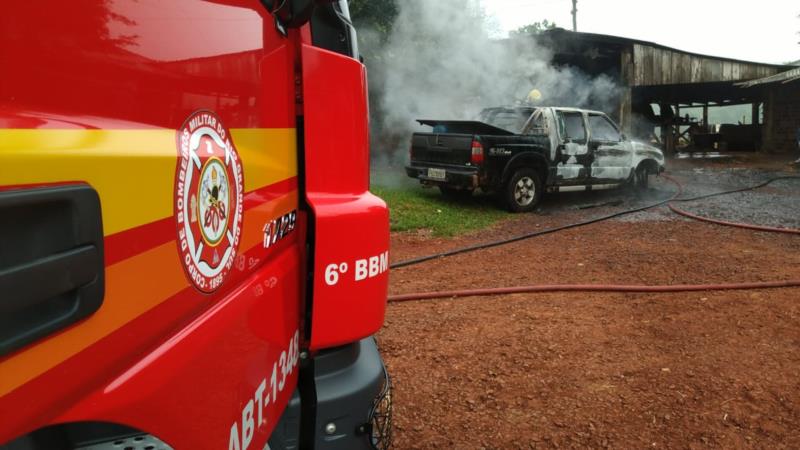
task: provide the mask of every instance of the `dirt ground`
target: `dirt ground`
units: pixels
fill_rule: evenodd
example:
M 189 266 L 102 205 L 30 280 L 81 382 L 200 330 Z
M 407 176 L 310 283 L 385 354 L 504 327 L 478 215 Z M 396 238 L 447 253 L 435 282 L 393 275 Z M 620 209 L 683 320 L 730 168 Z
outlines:
M 568 448 L 800 448 L 800 289 L 670 294 L 531 294 L 390 304 L 379 342 L 394 382 L 395 444 L 396 449 Z M 394 294 L 446 289 L 548 283 L 676 284 L 800 279 L 800 237 L 746 231 L 683 220 L 662 209 L 630 217 L 392 271 L 390 292 Z M 492 228 L 453 239 L 433 239 L 423 232 L 395 234 L 392 239 L 393 261 L 579 220 L 630 207 L 633 200 L 620 206 L 579 209 L 573 206 L 588 202 L 581 196 L 551 199 L 539 213 L 515 217 Z M 689 184 L 701 185 L 709 171 L 719 176 L 731 167 L 685 161 L 676 174 Z M 800 196 L 800 182 L 758 195 Z M 736 175 L 716 184 L 725 190 L 740 181 Z M 769 223 L 769 197 L 757 202 L 766 210 L 762 216 Z M 654 197 L 668 195 L 668 187 L 656 185 Z M 712 211 L 724 216 L 724 204 Z M 762 180 L 777 173 L 759 172 Z M 604 204 L 606 196 L 590 199 Z M 736 214 L 736 203 L 727 205 Z

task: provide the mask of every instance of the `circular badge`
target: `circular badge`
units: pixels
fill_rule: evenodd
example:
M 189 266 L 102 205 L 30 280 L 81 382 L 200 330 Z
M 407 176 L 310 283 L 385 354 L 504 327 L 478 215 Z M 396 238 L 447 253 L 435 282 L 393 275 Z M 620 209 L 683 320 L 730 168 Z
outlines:
M 216 115 L 209 111 L 198 111 L 186 120 L 177 135 L 178 158 L 175 181 L 175 213 L 179 253 L 187 276 L 197 289 L 205 293 L 212 293 L 221 286 L 233 265 L 239 244 L 242 225 L 243 207 L 243 171 L 239 156 L 232 142 L 228 131 Z

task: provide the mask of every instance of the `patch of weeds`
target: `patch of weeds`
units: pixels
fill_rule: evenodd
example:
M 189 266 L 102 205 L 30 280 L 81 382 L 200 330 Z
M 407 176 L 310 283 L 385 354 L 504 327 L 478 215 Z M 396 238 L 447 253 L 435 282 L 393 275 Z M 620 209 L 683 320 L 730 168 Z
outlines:
M 511 215 L 498 207 L 491 197 L 476 195 L 470 198 L 458 199 L 451 199 L 443 197 L 437 189 L 425 189 L 418 187 L 387 187 L 373 186 L 371 191 L 386 201 L 390 209 L 391 231 L 408 231 L 422 229 L 430 229 L 435 236 L 452 236 L 478 229 L 484 228 Z

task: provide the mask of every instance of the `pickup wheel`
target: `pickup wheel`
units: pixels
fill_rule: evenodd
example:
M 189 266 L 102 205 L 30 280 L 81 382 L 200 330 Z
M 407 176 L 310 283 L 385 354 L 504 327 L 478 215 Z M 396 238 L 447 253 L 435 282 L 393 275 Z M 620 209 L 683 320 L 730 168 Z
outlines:
M 472 195 L 473 191 L 468 189 L 458 189 L 446 186 L 439 185 L 439 189 L 441 193 L 445 198 L 458 200 L 463 199 L 469 199 Z
M 640 165 L 634 172 L 631 180 L 633 189 L 637 191 L 643 191 L 648 189 L 649 185 L 649 171 L 644 165 Z
M 508 209 L 512 212 L 528 212 L 533 211 L 541 197 L 541 181 L 539 175 L 535 170 L 528 168 L 524 168 L 516 171 L 509 179 L 504 188 L 503 197 L 505 203 Z

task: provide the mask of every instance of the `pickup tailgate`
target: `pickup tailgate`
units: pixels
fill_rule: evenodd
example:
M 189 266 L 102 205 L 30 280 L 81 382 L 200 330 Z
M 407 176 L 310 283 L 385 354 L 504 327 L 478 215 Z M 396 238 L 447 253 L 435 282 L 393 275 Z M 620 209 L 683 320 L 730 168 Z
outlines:
M 473 135 L 461 134 L 445 134 L 423 133 L 415 133 L 412 138 L 411 161 L 412 165 L 418 163 L 434 163 L 454 165 L 465 165 L 470 161 L 471 153 L 471 144 L 473 139 Z
M 433 133 L 415 133 L 412 137 L 411 163 L 433 163 L 457 165 L 465 165 L 470 162 L 472 141 L 479 135 L 515 135 L 511 132 L 479 121 L 427 120 L 418 120 L 419 124 L 433 127 Z

